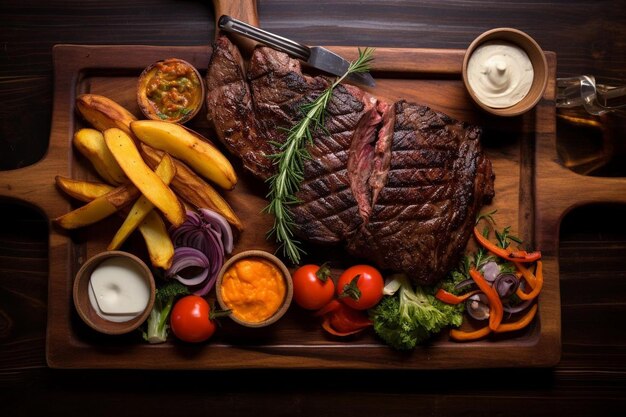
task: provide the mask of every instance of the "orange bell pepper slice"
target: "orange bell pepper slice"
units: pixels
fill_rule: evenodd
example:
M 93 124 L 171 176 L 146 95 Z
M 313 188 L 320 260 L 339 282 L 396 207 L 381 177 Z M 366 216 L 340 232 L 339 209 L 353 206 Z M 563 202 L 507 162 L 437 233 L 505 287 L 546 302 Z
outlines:
M 492 332 L 497 333 L 501 333 L 514 331 L 522 329 L 528 326 L 532 321 L 536 315 L 538 308 L 537 304 L 534 304 L 525 315 L 515 322 L 501 324 Z M 460 341 L 471 341 L 479 339 L 489 335 L 493 330 L 486 326 L 474 331 L 464 331 L 453 329 L 450 332 L 450 336 L 453 340 Z
M 490 306 L 489 327 L 491 330 L 495 330 L 499 326 L 502 321 L 504 312 L 502 302 L 497 292 L 485 279 L 480 272 L 473 268 L 469 272 L 470 276 L 475 282 L 479 288 L 487 297 Z
M 450 330 L 450 337 L 457 341 L 470 341 L 482 338 L 486 336 L 492 332 L 488 325 L 484 327 L 474 331 L 465 331 L 454 329 Z
M 472 291 L 461 295 L 456 295 L 449 292 L 441 288 L 435 294 L 436 298 L 445 303 L 448 304 L 456 305 L 464 301 L 473 295 L 479 293 L 479 290 Z
M 489 240 L 479 231 L 477 227 L 474 227 L 474 235 L 476 239 L 483 247 L 501 258 L 514 262 L 535 262 L 541 258 L 541 251 L 529 252 L 522 250 L 513 251 L 508 249 L 501 248 Z
M 526 293 L 524 292 L 518 287 L 516 294 L 520 299 L 525 300 L 531 300 L 537 297 L 542 290 L 543 282 L 542 262 L 537 260 L 537 266 L 536 273 L 534 276 L 534 286 L 531 291 L 532 292 Z M 532 273 L 527 269 L 521 265 L 516 265 L 520 270 L 525 278 L 527 275 L 532 276 Z M 532 288 L 532 278 L 527 279 Z
M 537 312 L 538 308 L 537 304 L 534 304 L 525 315 L 518 320 L 514 322 L 501 324 L 495 331 L 495 333 L 500 333 L 513 331 L 522 329 L 526 327 L 534 318 Z

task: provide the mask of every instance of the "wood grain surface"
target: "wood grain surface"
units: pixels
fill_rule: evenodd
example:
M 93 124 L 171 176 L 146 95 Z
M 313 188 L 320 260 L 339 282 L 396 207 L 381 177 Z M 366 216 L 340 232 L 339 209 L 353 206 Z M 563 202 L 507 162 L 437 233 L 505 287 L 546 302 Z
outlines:
M 48 296 L 48 226 L 44 212 L 3 199 L 0 240 L 0 414 L 6 415 L 83 415 L 87 409 L 90 415 L 207 415 L 324 415 L 335 413 L 350 415 L 574 415 L 617 414 L 626 404 L 626 331 L 620 320 L 626 312 L 626 228 L 622 220 L 626 212 L 624 204 L 601 204 L 574 208 L 562 219 L 551 219 L 560 237 L 559 258 L 562 328 L 562 358 L 553 369 L 495 369 L 476 371 L 369 371 L 287 370 L 206 372 L 61 371 L 46 368 L 45 343 Z M 311 44 L 463 49 L 482 31 L 499 26 L 515 27 L 530 33 L 545 49 L 557 52 L 557 77 L 587 73 L 610 78 L 624 77 L 626 62 L 626 9 L 621 1 L 574 2 L 470 1 L 318 1 L 314 2 L 262 0 L 258 5 L 261 24 L 268 29 Z M 208 45 L 213 36 L 215 19 L 211 4 L 195 0 L 111 1 L 5 1 L 0 5 L 0 33 L 3 44 L 0 54 L 0 169 L 6 170 L 30 165 L 46 153 L 51 126 L 52 104 L 52 45 L 63 43 L 95 44 Z M 556 139 L 568 152 L 587 149 L 593 135 L 558 118 Z M 596 172 L 615 177 L 625 176 L 623 142 L 613 142 L 608 159 Z M 581 178 L 576 175 L 564 184 L 575 194 L 584 191 L 575 186 Z M 611 119 L 621 131 L 622 119 Z M 562 207 L 566 202 L 553 202 Z

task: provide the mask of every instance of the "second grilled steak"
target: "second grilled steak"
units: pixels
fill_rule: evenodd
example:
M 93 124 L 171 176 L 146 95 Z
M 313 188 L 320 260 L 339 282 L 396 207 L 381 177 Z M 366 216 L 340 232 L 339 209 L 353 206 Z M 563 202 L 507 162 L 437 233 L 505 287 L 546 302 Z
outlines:
M 457 264 L 470 236 L 476 216 L 483 203 L 490 202 L 494 194 L 492 165 L 480 150 L 481 129 L 455 120 L 443 114 L 420 105 L 399 101 L 394 106 L 395 121 L 390 152 L 390 165 L 385 186 L 381 191 L 369 220 L 348 243 L 347 248 L 351 253 L 374 261 L 379 267 L 405 272 L 416 281 L 425 284 L 435 283 Z

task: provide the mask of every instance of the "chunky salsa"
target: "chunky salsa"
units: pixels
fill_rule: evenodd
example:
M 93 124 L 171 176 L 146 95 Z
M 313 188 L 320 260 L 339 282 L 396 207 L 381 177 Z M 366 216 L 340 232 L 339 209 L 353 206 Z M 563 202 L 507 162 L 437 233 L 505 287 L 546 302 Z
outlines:
M 187 63 L 177 59 L 168 59 L 156 63 L 150 71 L 146 74 L 145 95 L 153 113 L 162 120 L 179 121 L 187 121 L 202 103 L 202 84 L 194 68 Z

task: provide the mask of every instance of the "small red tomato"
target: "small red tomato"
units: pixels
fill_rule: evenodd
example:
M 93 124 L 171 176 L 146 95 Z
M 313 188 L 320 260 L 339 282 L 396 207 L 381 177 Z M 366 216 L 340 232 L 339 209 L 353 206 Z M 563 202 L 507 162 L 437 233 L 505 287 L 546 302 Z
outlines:
M 374 307 L 383 297 L 384 280 L 380 272 L 375 268 L 368 265 L 355 265 L 345 270 L 340 277 L 337 283 L 337 293 L 339 297 L 344 303 L 353 308 L 359 310 L 364 310 Z
M 293 297 L 297 304 L 303 308 L 311 310 L 315 310 L 319 309 L 330 302 L 334 295 L 335 286 L 330 274 L 330 270 L 325 263 L 321 266 L 313 265 L 305 265 L 297 269 L 293 275 Z
M 216 327 L 215 323 L 211 317 L 211 310 L 209 304 L 204 298 L 194 295 L 188 295 L 178 300 L 172 309 L 170 321 L 171 329 L 176 337 L 186 342 L 201 342 L 210 338 L 215 331 Z

